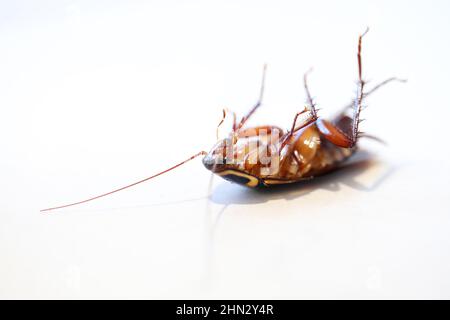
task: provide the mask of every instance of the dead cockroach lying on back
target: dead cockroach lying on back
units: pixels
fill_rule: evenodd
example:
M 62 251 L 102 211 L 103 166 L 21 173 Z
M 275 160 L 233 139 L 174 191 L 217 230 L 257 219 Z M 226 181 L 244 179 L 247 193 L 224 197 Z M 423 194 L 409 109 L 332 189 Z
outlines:
M 227 180 L 251 187 L 269 187 L 275 185 L 293 183 L 319 176 L 339 168 L 348 158 L 356 152 L 358 139 L 366 135 L 359 132 L 360 117 L 363 99 L 385 84 L 394 80 L 405 81 L 395 78 L 390 78 L 380 83 L 365 93 L 365 82 L 362 77 L 361 42 L 366 32 L 359 36 L 357 57 L 358 65 L 358 76 L 357 93 L 352 103 L 346 106 L 335 118 L 330 121 L 318 118 L 317 111 L 307 85 L 307 72 L 304 77 L 304 85 L 307 97 L 307 105 L 303 110 L 295 115 L 291 128 L 285 132 L 278 127 L 270 125 L 246 128 L 245 125 L 248 120 L 260 106 L 264 89 L 266 65 L 264 69 L 259 99 L 255 106 L 238 122 L 234 113 L 233 127 L 227 138 L 218 141 L 210 152 L 201 151 L 188 159 L 152 176 L 115 190 L 78 202 L 41 210 L 48 211 L 85 203 L 117 192 L 147 181 L 174 169 L 199 156 L 203 156 L 203 164 L 209 170 Z M 226 116 L 225 110 L 219 126 L 223 123 Z M 351 115 L 347 114 L 352 109 Z

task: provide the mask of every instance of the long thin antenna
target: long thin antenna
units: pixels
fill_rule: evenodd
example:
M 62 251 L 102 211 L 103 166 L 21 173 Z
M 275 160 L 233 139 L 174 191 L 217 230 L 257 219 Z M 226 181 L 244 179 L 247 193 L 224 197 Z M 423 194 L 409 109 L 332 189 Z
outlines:
M 199 156 L 208 154 L 204 151 L 202 151 L 181 162 L 163 171 L 142 180 L 133 183 L 115 190 L 96 196 L 88 199 L 73 203 L 55 207 L 39 210 L 43 212 L 59 209 L 77 205 L 92 201 L 112 194 L 123 190 L 134 186 L 147 181 L 172 170 L 190 161 Z

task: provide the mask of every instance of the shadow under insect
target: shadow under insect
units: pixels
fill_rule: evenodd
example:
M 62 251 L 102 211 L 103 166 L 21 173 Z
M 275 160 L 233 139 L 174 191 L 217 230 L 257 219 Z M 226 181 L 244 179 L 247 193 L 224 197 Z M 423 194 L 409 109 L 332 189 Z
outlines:
M 317 177 L 313 179 L 290 184 L 279 185 L 268 188 L 248 188 L 238 185 L 225 182 L 221 183 L 214 189 L 209 198 L 213 203 L 226 205 L 235 204 L 252 204 L 263 203 L 278 199 L 291 200 L 305 196 L 317 190 L 339 191 L 344 185 L 356 190 L 366 192 L 370 192 L 375 190 L 393 174 L 396 168 L 373 158 L 368 152 L 360 151 L 353 159 L 339 169 L 322 176 Z M 360 182 L 358 178 L 370 169 L 382 169 L 377 171 L 367 184 Z

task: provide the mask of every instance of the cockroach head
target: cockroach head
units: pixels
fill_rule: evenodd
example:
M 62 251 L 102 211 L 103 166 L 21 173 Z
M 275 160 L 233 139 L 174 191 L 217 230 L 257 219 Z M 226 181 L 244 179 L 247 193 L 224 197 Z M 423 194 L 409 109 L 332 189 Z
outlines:
M 227 138 L 228 139 L 219 140 L 203 159 L 202 161 L 206 169 L 207 169 L 215 173 L 219 172 L 224 170 L 227 162 L 232 161 L 232 159 L 228 159 L 228 155 L 232 155 L 232 144 L 231 140 Z

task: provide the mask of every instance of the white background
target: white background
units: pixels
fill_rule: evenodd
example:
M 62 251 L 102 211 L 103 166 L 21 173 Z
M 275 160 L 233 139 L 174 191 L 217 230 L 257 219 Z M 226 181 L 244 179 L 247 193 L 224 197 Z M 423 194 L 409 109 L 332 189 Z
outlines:
M 448 1 L 14 1 L 0 1 L 0 298 L 450 298 L 450 171 L 448 141 L 450 54 L 450 5 Z M 270 192 L 249 190 L 216 178 L 208 198 L 209 172 L 204 169 L 199 159 L 139 187 L 77 207 L 41 215 L 38 209 L 83 199 L 146 177 L 212 146 L 223 106 L 244 114 L 257 99 L 262 64 L 269 63 L 265 103 L 252 122 L 290 126 L 294 113 L 303 107 L 302 75 L 310 66 L 315 68 L 309 83 L 324 118 L 352 99 L 355 90 L 357 37 L 368 25 L 371 29 L 363 44 L 364 73 L 369 85 L 393 75 L 409 79 L 407 84 L 392 83 L 369 99 L 362 130 L 387 140 L 387 148 L 366 140 L 360 144 L 372 154 L 373 161 L 307 184 Z

